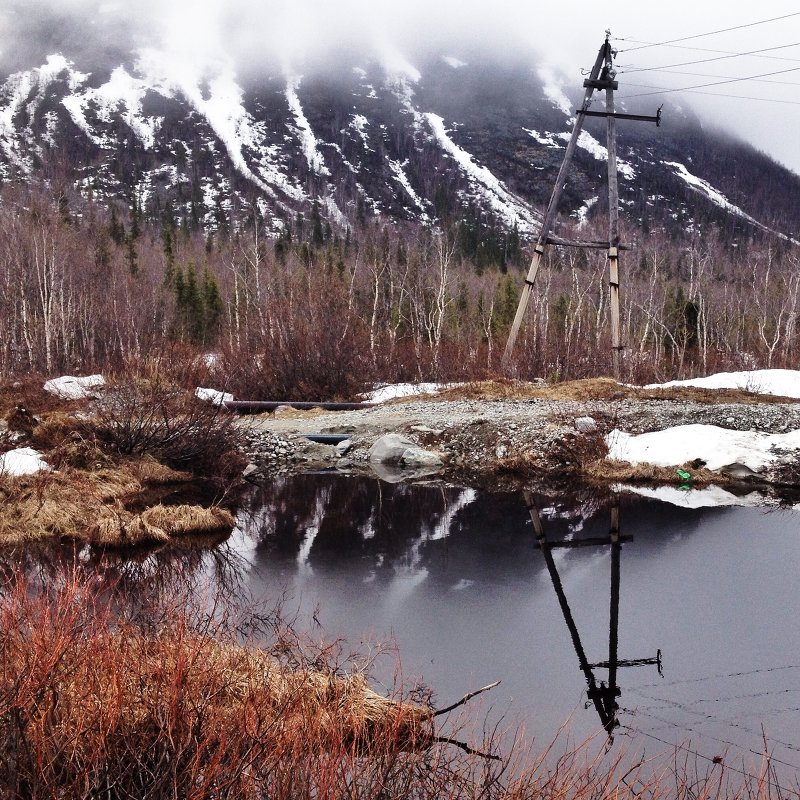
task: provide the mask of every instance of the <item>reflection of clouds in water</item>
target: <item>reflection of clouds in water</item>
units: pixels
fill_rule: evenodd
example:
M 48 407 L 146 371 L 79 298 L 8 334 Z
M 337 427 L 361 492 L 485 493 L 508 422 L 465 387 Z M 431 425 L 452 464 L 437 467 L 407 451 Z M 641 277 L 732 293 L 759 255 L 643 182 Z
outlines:
M 455 584 L 451 588 L 452 591 L 460 591 L 468 588 L 475 584 L 475 580 L 465 579 L 462 578 Z

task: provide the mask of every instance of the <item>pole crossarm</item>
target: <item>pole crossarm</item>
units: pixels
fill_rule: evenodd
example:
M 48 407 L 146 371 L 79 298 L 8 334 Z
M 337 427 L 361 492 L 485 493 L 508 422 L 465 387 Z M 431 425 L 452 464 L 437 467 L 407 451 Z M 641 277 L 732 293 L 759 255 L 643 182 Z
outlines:
M 577 109 L 576 114 L 588 117 L 599 117 L 604 118 L 613 117 L 618 120 L 653 122 L 659 127 L 661 122 L 661 109 L 659 108 L 656 116 L 632 114 L 616 112 L 611 113 L 598 111 L 592 111 L 585 109 Z
M 572 247 L 592 249 L 602 249 L 607 250 L 610 246 L 609 241 L 584 241 L 570 240 L 554 235 L 549 235 L 546 240 L 546 244 L 568 247 Z M 617 250 L 624 251 L 632 249 L 631 245 L 623 244 L 619 244 Z

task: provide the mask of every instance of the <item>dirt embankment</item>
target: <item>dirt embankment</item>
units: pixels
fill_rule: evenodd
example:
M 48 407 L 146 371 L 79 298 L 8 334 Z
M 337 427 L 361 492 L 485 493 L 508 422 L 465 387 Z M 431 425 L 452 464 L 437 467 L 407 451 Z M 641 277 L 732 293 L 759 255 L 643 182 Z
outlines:
M 442 468 L 416 470 L 417 474 L 435 473 L 446 479 L 480 487 L 516 484 L 543 485 L 578 479 L 597 481 L 636 480 L 647 482 L 677 482 L 675 469 L 628 465 L 606 460 L 605 435 L 616 428 L 633 434 L 657 431 L 683 424 L 702 423 L 729 429 L 778 433 L 800 429 L 800 402 L 785 398 L 767 397 L 736 390 L 677 389 L 648 390 L 622 387 L 613 381 L 602 379 L 542 387 L 514 382 L 493 382 L 460 387 L 435 395 L 408 398 L 354 411 L 337 412 L 280 410 L 276 413 L 242 418 L 240 423 L 246 433 L 253 477 L 319 468 L 336 468 L 349 471 L 377 471 L 382 478 L 399 479 L 415 471 L 387 469 L 370 463 L 369 451 L 377 439 L 388 433 L 401 434 L 418 446 L 441 456 Z M 700 463 L 689 465 L 695 483 L 728 482 L 731 478 L 705 470 Z M 339 434 L 349 439 L 344 445 L 316 444 L 303 437 L 316 433 Z

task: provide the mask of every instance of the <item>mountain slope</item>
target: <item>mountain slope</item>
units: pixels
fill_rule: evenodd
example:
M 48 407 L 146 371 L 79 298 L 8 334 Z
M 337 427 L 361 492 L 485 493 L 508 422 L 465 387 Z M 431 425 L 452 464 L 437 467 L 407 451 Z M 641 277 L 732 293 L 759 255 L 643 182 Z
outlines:
M 485 225 L 530 238 L 550 194 L 581 89 L 562 86 L 555 76 L 527 65 L 443 56 L 413 66 L 400 57 L 339 63 L 308 74 L 278 72 L 241 81 L 224 65 L 206 76 L 167 61 L 160 52 L 145 49 L 132 64 L 81 72 L 64 53 L 51 55 L 44 64 L 6 76 L 0 88 L 0 178 L 5 182 L 63 179 L 99 201 L 136 206 L 145 217 L 159 218 L 167 207 L 190 227 L 218 228 L 256 210 L 275 233 L 285 228 L 299 214 L 319 213 L 337 230 L 376 215 L 415 225 L 470 216 Z M 800 178 L 744 144 L 704 127 L 698 119 L 667 105 L 662 128 L 643 123 L 619 123 L 620 195 L 624 214 L 632 225 L 649 229 L 657 225 L 679 239 L 712 229 L 731 240 L 767 232 L 800 239 Z M 606 153 L 603 121 L 588 119 L 562 200 L 563 218 L 579 224 L 604 211 Z

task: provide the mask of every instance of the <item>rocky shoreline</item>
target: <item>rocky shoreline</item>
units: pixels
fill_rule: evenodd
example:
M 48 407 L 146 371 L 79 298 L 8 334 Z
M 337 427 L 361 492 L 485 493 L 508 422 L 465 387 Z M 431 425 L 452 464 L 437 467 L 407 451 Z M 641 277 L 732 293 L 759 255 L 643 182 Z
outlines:
M 326 412 L 299 412 L 288 408 L 255 417 L 242 417 L 239 423 L 244 429 L 247 455 L 250 461 L 245 476 L 253 480 L 317 469 L 337 469 L 344 472 L 371 472 L 392 481 L 432 475 L 466 485 L 481 486 L 512 481 L 539 484 L 580 477 L 585 463 L 604 457 L 604 436 L 616 428 L 634 434 L 658 431 L 680 425 L 702 423 L 731 430 L 782 433 L 800 428 L 800 402 L 700 402 L 682 399 L 563 400 L 543 399 L 510 400 L 436 399 L 425 396 L 352 411 Z M 376 459 L 373 449 L 376 442 L 388 434 L 401 435 L 411 446 L 442 459 L 439 466 L 411 457 L 405 461 Z M 314 443 L 304 437 L 310 434 L 342 434 L 348 438 L 338 446 Z

